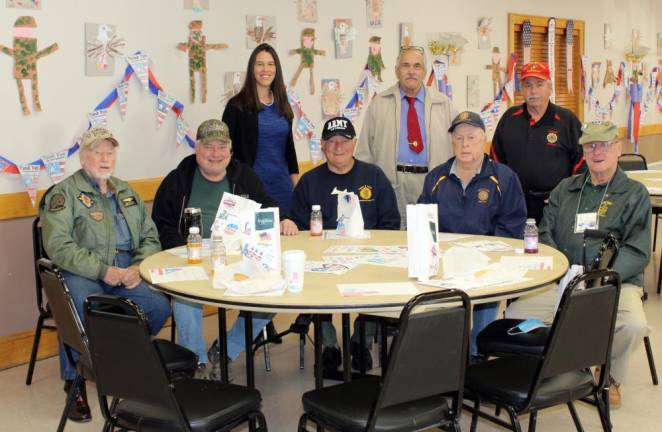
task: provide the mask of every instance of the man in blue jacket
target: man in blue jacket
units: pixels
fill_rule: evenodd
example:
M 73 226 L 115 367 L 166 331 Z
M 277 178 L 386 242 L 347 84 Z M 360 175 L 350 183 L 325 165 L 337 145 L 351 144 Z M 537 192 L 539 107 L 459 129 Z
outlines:
M 454 119 L 449 130 L 452 137 L 454 156 L 445 163 L 435 168 L 426 176 L 422 193 L 418 200 L 419 203 L 438 203 L 438 213 L 439 231 L 445 232 L 500 236 L 515 238 L 522 238 L 527 212 L 524 196 L 518 177 L 510 168 L 491 159 L 484 152 L 486 140 L 485 127 L 479 115 L 465 110 Z M 475 306 L 471 339 L 471 353 L 476 354 L 475 341 L 477 334 L 495 318 L 498 310 L 498 302 Z

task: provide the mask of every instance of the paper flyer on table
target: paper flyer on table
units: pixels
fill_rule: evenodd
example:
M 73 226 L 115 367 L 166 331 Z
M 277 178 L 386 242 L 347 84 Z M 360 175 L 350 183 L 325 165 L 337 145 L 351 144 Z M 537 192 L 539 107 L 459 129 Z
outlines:
M 465 238 L 471 237 L 471 235 L 467 234 L 459 234 L 453 233 L 439 232 L 438 235 L 438 241 L 441 242 L 447 242 L 456 241 Z
M 378 254 L 407 254 L 407 246 L 383 246 L 375 245 L 377 246 L 363 245 L 335 245 L 328 248 L 324 251 L 324 254 L 369 254 L 373 255 Z
M 149 270 L 151 282 L 155 284 L 184 281 L 208 280 L 209 278 L 203 267 L 199 266 L 186 266 L 184 267 L 175 267 L 151 269 Z
M 433 279 L 421 283 L 442 288 L 465 290 L 490 286 L 519 283 L 528 280 L 525 276 L 527 270 L 518 269 L 505 267 L 500 264 L 492 264 L 487 267 L 472 274 L 465 275 L 445 276 L 440 279 Z
M 285 289 L 285 282 L 278 271 L 264 271 L 258 264 L 248 261 L 241 261 L 227 266 L 223 270 L 214 274 L 213 285 L 214 289 L 226 289 L 224 296 L 278 296 L 283 294 Z
M 340 240 L 352 238 L 353 239 L 370 239 L 371 237 L 370 231 L 365 231 L 359 236 L 349 237 L 338 232 L 334 230 L 325 230 L 323 236 L 324 240 Z
M 325 262 L 326 261 L 305 261 L 305 272 L 323 274 L 328 274 L 341 275 L 346 273 L 357 265 L 357 264 Z
M 502 256 L 500 259 L 500 264 L 505 266 L 528 270 L 553 270 L 553 257 L 549 256 L 535 256 Z
M 409 295 L 413 296 L 418 294 L 418 291 L 415 285 L 411 282 L 385 282 L 381 283 L 368 283 L 346 284 L 338 284 L 337 286 L 339 291 L 342 296 L 347 297 L 376 296 L 380 295 L 384 296 L 405 295 Z
M 501 241 L 493 240 L 478 240 L 474 241 L 462 242 L 456 243 L 460 246 L 467 247 L 471 247 L 479 250 L 483 252 L 491 252 L 512 251 L 514 248 L 506 243 Z

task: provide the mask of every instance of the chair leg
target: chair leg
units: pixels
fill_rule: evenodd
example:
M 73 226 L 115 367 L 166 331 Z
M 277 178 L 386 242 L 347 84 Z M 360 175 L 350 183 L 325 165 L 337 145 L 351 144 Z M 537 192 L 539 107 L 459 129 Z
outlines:
M 657 233 L 659 217 L 658 215 L 655 215 L 654 220 L 655 218 L 655 223 L 653 233 L 654 233 L 653 250 L 654 252 L 656 249 L 656 245 Z
M 307 432 L 306 426 L 307 420 L 307 416 L 305 412 L 304 414 L 302 414 L 299 420 L 297 431 L 300 432 Z
M 603 431 L 607 432 L 611 432 L 611 423 L 609 417 L 608 395 L 608 391 L 603 390 L 600 395 L 599 393 L 594 395 L 595 400 L 603 430 Z
M 26 380 L 26 385 L 31 385 L 34 370 L 38 352 L 38 349 L 44 321 L 45 318 L 43 314 L 40 314 L 36 325 L 35 332 L 31 354 L 29 364 Z
M 531 411 L 530 414 L 529 421 L 528 432 L 535 432 L 536 427 L 537 423 L 537 411 Z
M 660 264 L 658 267 L 658 271 L 657 290 L 657 294 L 660 294 L 662 290 L 662 253 L 661 255 Z
M 174 315 L 171 315 L 171 331 L 170 338 L 171 342 L 175 343 L 176 339 L 176 325 L 174 317 Z
M 269 345 L 267 342 L 263 347 L 264 352 L 265 366 L 266 371 L 269 372 L 271 371 L 271 365 L 270 358 Z M 263 329 L 263 337 L 266 341 L 267 337 L 267 329 L 265 326 Z
M 305 352 L 305 341 L 306 335 L 302 332 L 299 336 L 299 366 L 300 370 L 304 370 Z
M 384 319 L 381 320 L 380 330 L 381 334 L 380 336 L 381 340 L 380 353 L 380 359 L 381 375 L 385 376 L 387 366 L 388 354 L 388 334 L 387 321 Z
M 574 405 L 573 402 L 568 402 L 567 405 L 574 423 L 577 431 L 579 432 L 583 432 L 583 428 L 581 424 L 580 420 L 578 416 Z
M 654 359 L 651 345 L 649 336 L 644 336 L 644 344 L 646 352 L 649 367 L 653 384 L 654 385 L 658 385 L 658 378 Z
M 481 400 L 477 399 L 474 402 L 474 410 L 472 414 L 471 422 L 470 427 L 470 432 L 476 432 L 478 416 L 478 412 L 480 408 L 480 401 Z
M 515 432 L 522 432 L 521 425 L 517 416 L 512 407 L 506 407 L 508 413 L 511 421 L 512 429 Z
M 68 392 L 65 404 L 60 420 L 58 427 L 57 432 L 63 432 L 67 421 L 68 417 L 68 412 L 69 408 L 74 401 L 74 397 L 79 386 L 82 380 L 82 376 L 77 373 L 75 378 Z

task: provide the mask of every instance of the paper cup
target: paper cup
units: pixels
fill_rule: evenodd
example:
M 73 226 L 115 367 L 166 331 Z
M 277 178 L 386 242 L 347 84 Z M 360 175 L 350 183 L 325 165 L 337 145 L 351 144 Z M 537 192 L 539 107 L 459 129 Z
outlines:
M 296 293 L 301 292 L 303 289 L 305 264 L 306 256 L 304 250 L 290 250 L 282 252 L 282 265 L 284 276 L 287 286 L 289 292 Z

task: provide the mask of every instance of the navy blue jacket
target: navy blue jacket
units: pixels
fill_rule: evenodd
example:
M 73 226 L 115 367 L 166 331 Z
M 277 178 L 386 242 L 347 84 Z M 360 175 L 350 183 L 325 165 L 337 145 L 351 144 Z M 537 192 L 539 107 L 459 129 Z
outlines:
M 518 177 L 510 168 L 485 156 L 480 173 L 473 177 L 467 186 L 466 191 L 463 191 L 460 179 L 454 174 L 449 173 L 455 158 L 450 159 L 427 174 L 422 193 L 418 199 L 419 203 L 438 203 L 439 231 L 446 232 L 487 235 L 492 235 L 515 238 L 522 238 L 527 212 L 523 192 Z
M 365 229 L 392 229 L 396 230 L 400 228 L 400 215 L 398 209 L 394 190 L 382 170 L 375 165 L 356 160 L 354 166 L 347 174 L 337 174 L 330 171 L 326 162 L 303 175 L 294 190 L 290 211 L 291 218 L 301 230 L 308 230 L 310 226 L 310 215 L 312 205 L 317 204 L 321 205 L 324 229 L 335 229 L 337 225 L 337 196 L 330 193 L 335 189 L 356 193 L 359 198 Z

